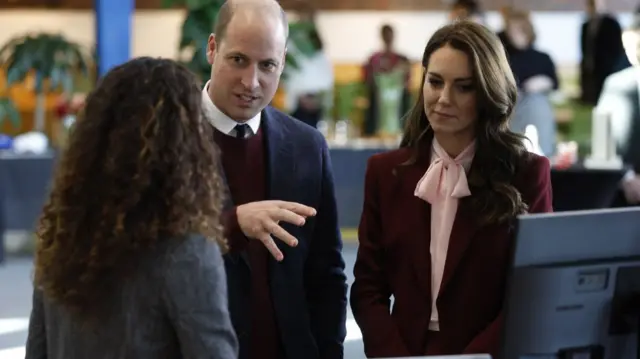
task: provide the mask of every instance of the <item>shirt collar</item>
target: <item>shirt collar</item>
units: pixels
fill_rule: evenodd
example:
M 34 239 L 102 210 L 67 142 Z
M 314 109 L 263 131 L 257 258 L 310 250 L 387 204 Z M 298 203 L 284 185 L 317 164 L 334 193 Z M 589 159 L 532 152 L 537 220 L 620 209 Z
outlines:
M 451 158 L 441 146 L 434 136 L 432 144 L 432 162 L 440 158 L 446 161 L 453 162 L 460 165 L 464 168 L 465 172 L 469 172 L 471 165 L 475 155 L 476 144 L 475 140 L 464 149 L 455 159 Z
M 221 111 L 212 101 L 208 93 L 208 89 L 210 82 L 209 80 L 204 87 L 202 94 L 202 100 L 206 117 L 209 122 L 219 131 L 227 135 L 231 135 L 231 133 L 239 123 L 239 122 L 232 119 Z M 261 113 L 258 113 L 257 115 L 245 122 L 250 128 L 253 134 L 256 134 L 260 126 L 261 120 Z

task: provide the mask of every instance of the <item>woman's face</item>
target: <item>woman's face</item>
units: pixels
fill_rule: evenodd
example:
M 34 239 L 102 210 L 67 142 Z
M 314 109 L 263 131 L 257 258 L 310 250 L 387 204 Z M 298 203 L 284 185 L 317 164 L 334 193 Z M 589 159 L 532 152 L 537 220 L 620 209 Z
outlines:
M 519 49 L 526 49 L 530 43 L 530 39 L 527 33 L 526 28 L 526 22 L 519 20 L 512 20 L 508 27 L 507 32 L 509 39 L 513 46 Z
M 478 115 L 476 86 L 474 82 L 473 71 L 468 56 L 463 52 L 446 45 L 433 53 L 430 57 L 426 71 L 425 81 L 423 85 L 424 111 L 435 134 L 439 133 L 456 135 L 473 134 Z

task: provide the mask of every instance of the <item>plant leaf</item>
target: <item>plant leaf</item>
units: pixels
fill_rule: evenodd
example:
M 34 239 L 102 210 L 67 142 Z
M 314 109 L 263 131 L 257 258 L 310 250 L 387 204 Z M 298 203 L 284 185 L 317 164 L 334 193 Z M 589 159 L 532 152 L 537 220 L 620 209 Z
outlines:
M 6 98 L 0 98 L 0 125 L 6 118 L 10 121 L 15 128 L 19 127 L 21 120 L 20 115 L 15 105 L 11 99 L 4 97 Z

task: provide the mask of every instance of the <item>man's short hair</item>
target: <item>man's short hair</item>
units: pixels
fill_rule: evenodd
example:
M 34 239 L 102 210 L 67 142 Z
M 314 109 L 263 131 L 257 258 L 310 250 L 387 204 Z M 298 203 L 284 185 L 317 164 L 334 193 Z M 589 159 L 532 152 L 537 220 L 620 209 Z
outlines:
M 285 30 L 285 38 L 288 39 L 289 28 L 288 25 L 288 20 L 285 12 L 278 2 L 273 1 L 274 5 L 266 5 L 265 3 L 253 2 L 249 1 L 239 2 L 231 0 L 228 0 L 224 2 L 219 11 L 216 18 L 214 28 L 214 32 L 217 42 L 221 42 L 226 35 L 227 28 L 233 17 L 237 11 L 240 4 L 246 4 L 246 6 L 252 6 L 256 8 L 262 7 L 275 6 L 279 7 L 280 19 Z

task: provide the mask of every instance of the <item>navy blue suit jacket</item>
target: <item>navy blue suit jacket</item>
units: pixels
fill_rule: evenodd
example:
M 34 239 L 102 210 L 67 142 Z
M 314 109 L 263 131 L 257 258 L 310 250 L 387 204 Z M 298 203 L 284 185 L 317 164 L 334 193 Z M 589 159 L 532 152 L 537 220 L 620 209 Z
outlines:
M 325 139 L 317 130 L 271 107 L 266 107 L 262 113 L 261 126 L 265 137 L 268 199 L 296 202 L 315 208 L 318 215 L 308 219 L 302 228 L 281 222 L 281 226 L 299 240 L 298 247 L 292 248 L 276 238 L 275 242 L 284 255 L 284 261 L 278 262 L 271 257 L 269 268 L 271 294 L 284 350 L 288 359 L 343 359 L 343 343 L 346 336 L 346 321 L 347 287 L 334 188 L 331 160 Z M 230 312 L 240 344 L 241 359 L 248 355 L 250 316 L 250 279 L 251 273 L 247 253 L 243 252 L 224 255 L 227 274 Z M 239 231 L 236 217 L 232 215 L 231 220 L 227 220 L 227 231 Z M 225 213 L 235 213 L 234 204 L 230 202 Z

